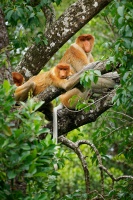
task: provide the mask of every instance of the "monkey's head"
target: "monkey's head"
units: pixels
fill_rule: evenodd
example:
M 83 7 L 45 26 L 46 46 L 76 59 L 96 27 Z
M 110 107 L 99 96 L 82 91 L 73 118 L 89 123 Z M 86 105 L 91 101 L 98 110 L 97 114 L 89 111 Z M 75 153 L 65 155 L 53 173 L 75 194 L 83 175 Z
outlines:
M 92 52 L 91 51 L 94 45 L 94 40 L 95 40 L 94 36 L 93 36 L 90 34 L 83 34 L 79 36 L 75 41 L 75 43 L 79 45 L 84 51 L 86 53 Z
M 66 63 L 60 63 L 56 65 L 55 68 L 55 72 L 57 77 L 61 79 L 65 79 L 71 75 L 70 65 Z
M 24 79 L 23 75 L 17 72 L 12 72 L 12 77 L 15 85 L 16 83 L 16 86 L 19 86 L 23 84 L 25 79 Z

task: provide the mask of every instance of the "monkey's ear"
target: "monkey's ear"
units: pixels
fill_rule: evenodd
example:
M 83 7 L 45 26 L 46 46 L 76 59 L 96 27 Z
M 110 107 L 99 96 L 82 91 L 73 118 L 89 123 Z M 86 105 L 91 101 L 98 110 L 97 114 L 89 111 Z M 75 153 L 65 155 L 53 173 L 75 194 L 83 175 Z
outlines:
M 13 80 L 15 85 L 16 83 L 16 86 L 19 86 L 23 84 L 24 80 L 24 79 L 23 75 L 17 72 L 12 72 L 12 74 Z

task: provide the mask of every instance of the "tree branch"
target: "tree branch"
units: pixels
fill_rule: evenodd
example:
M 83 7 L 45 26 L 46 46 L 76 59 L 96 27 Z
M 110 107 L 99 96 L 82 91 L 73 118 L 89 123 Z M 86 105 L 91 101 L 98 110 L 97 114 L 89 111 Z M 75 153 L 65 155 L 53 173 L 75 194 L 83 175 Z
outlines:
M 82 166 L 84 173 L 85 179 L 86 189 L 86 193 L 88 193 L 89 195 L 90 191 L 90 182 L 89 171 L 87 165 L 87 163 L 84 156 L 83 155 L 80 149 L 79 148 L 79 144 L 77 143 L 75 143 L 62 136 L 59 137 L 59 142 L 60 142 L 70 148 L 76 153 L 79 158 L 82 165 Z
M 108 77 L 111 78 L 117 82 L 119 82 L 119 75 L 117 73 L 109 72 L 111 73 L 106 73 L 107 72 L 106 69 L 106 63 L 107 61 L 102 62 L 96 61 L 98 62 L 94 62 L 89 64 L 80 71 L 77 73 L 76 73 L 68 79 L 67 89 L 68 87 L 70 90 L 70 86 L 69 83 L 70 81 L 71 87 L 72 88 L 78 84 L 80 80 L 80 77 L 84 72 L 89 70 L 90 69 L 95 69 L 99 70 L 103 75 L 104 73 L 106 74 L 102 76 L 104 77 Z M 45 91 L 44 91 L 35 97 L 42 101 L 45 101 L 45 104 L 49 103 L 51 101 L 57 97 L 61 94 L 65 92 L 65 90 L 63 89 L 57 88 L 53 86 L 48 87 Z M 73 86 L 71 83 L 71 82 L 73 82 Z
M 76 142 L 75 143 L 62 136 L 60 136 L 59 139 L 60 142 L 73 150 L 78 156 L 80 160 L 81 161 L 85 176 L 86 190 L 87 193 L 90 194 L 95 193 L 95 192 L 99 194 L 95 197 L 92 199 L 104 199 L 104 179 L 103 172 L 107 173 L 108 175 L 112 180 L 112 182 L 121 180 L 122 179 L 129 179 L 133 180 L 133 176 L 127 175 L 120 176 L 116 178 L 116 177 L 113 176 L 113 174 L 111 174 L 107 168 L 103 166 L 102 162 L 102 158 L 98 150 L 94 144 L 87 140 L 80 140 Z M 90 187 L 89 172 L 86 161 L 85 160 L 85 156 L 83 156 L 81 150 L 80 152 L 79 146 L 83 144 L 85 144 L 91 147 L 95 153 L 98 161 L 98 166 L 100 170 L 101 176 L 101 194 L 98 193 L 98 191 L 90 191 Z
M 59 136 L 67 133 L 72 130 L 88 123 L 94 122 L 99 116 L 111 107 L 112 107 L 112 97 L 114 96 L 115 92 L 115 90 L 110 93 L 109 92 L 107 97 L 107 95 L 101 99 L 95 104 L 95 108 L 91 108 L 89 112 L 84 112 L 83 110 L 79 111 L 69 110 L 66 108 L 64 108 L 60 110 L 58 110 L 58 134 Z M 49 123 L 45 126 L 50 129 L 52 134 L 52 129 L 53 125 L 52 122 Z

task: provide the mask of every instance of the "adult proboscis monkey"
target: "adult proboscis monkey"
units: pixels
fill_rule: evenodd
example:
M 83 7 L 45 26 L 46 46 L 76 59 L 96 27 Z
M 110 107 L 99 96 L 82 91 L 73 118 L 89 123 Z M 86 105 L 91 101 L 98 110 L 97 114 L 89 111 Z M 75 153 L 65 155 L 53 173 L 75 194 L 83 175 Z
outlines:
M 65 63 L 70 64 L 71 68 L 73 69 L 75 73 L 81 70 L 82 69 L 88 64 L 95 61 L 91 53 L 92 50 L 94 45 L 95 37 L 90 34 L 82 34 L 84 35 L 80 35 L 75 41 L 75 43 L 71 44 L 72 45 L 68 48 L 60 61 L 61 62 Z
M 92 56 L 91 52 L 93 48 L 95 39 L 93 38 L 95 37 L 90 34 L 82 34 L 84 35 L 80 35 L 75 41 L 75 43 L 71 44 L 71 46 L 67 49 L 60 62 L 64 62 L 65 63 L 70 64 L 70 65 L 72 69 L 75 73 L 80 71 L 81 70 L 87 65 L 90 63 L 94 62 L 93 56 Z M 75 109 L 75 107 L 79 99 L 85 99 L 89 97 L 88 95 L 88 91 L 84 89 L 81 86 L 82 90 L 78 88 L 74 88 L 71 90 L 65 93 L 60 96 L 60 99 L 63 105 L 71 109 Z M 96 90 L 100 92 L 106 89 L 110 88 L 114 88 L 115 82 L 110 78 L 101 78 L 101 76 L 98 80 L 98 81 L 96 84 L 92 83 L 91 91 L 92 89 L 92 91 Z M 75 95 L 76 97 L 72 105 L 70 102 L 71 97 Z

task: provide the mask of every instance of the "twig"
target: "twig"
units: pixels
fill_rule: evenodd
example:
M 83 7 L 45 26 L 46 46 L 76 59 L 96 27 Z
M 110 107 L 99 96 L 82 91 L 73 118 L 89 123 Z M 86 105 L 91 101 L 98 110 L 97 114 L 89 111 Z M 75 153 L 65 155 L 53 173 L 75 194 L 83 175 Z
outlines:
M 116 111 L 111 111 L 109 112 L 113 112 L 117 114 L 120 114 L 129 118 L 133 120 L 133 117 L 130 116 L 124 113 Z
M 121 126 L 120 126 L 114 130 L 112 131 L 108 134 L 98 139 L 100 140 L 109 136 L 116 131 L 117 131 L 125 126 L 125 124 Z M 133 122 L 127 122 L 126 126 L 130 124 L 133 125 Z

